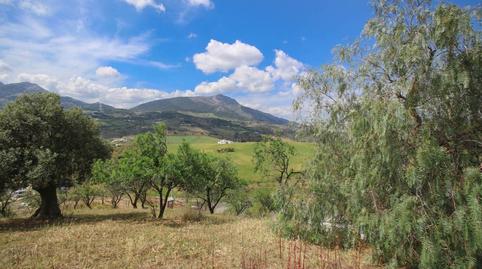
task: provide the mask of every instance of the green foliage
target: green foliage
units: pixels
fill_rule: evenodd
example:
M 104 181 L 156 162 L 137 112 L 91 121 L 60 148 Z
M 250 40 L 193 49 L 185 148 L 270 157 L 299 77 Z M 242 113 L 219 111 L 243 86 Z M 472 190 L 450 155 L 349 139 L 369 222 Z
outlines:
M 138 201 L 144 198 L 149 187 L 151 177 L 150 172 L 152 168 L 152 160 L 142 154 L 141 149 L 135 146 L 124 151 L 117 159 L 114 173 L 129 199 L 133 208 L 137 208 Z
M 164 124 L 159 124 L 154 127 L 154 131 L 143 134 L 136 137 L 135 149 L 139 152 L 138 161 L 142 159 L 143 161 L 138 166 L 143 174 L 142 176 L 145 177 L 150 187 L 152 187 L 157 193 L 159 197 L 159 212 L 157 215 L 158 218 L 162 218 L 167 205 L 167 201 L 171 193 L 175 188 L 182 187 L 188 176 L 184 164 L 177 154 L 167 153 L 166 128 Z M 155 205 L 151 205 L 151 206 L 155 212 Z
M 184 190 L 192 194 L 206 203 L 211 213 L 214 213 L 215 208 L 219 203 L 227 194 L 228 190 L 240 188 L 241 182 L 237 174 L 237 169 L 229 159 L 219 158 L 192 149 L 187 143 L 184 143 L 179 146 L 178 154 L 185 168 L 185 172 L 188 180 L 183 187 Z
M 41 194 L 43 205 L 37 213 L 42 217 L 58 217 L 60 213 L 55 195 L 56 186 L 70 182 L 80 182 L 89 177 L 91 165 L 95 159 L 109 157 L 110 149 L 100 137 L 98 127 L 94 121 L 77 109 L 64 111 L 60 104 L 60 97 L 49 92 L 19 96 L 16 101 L 8 104 L 0 113 L 0 163 L 9 165 L 8 169 L 4 169 L 0 172 L 1 188 L 10 185 L 15 188 L 24 187 L 30 185 Z
M 108 160 L 98 160 L 93 164 L 92 171 L 92 175 L 91 180 L 98 184 L 102 184 L 107 191 L 111 197 L 111 202 L 112 208 L 117 208 L 120 201 L 125 193 L 125 189 L 123 181 L 123 178 L 118 176 L 118 161 L 110 159 Z
M 232 147 L 225 147 L 217 149 L 217 152 L 220 153 L 235 152 L 235 149 Z
M 89 180 L 82 183 L 83 184 L 78 184 L 69 190 L 69 195 L 68 193 L 69 198 L 75 201 L 75 206 L 73 207 L 76 207 L 78 201 L 82 201 L 87 208 L 92 209 L 92 205 L 96 197 L 100 196 L 102 193 L 102 187 L 100 184 L 96 184 Z
M 300 108 L 305 101 L 312 106 L 309 130 L 317 139 L 317 153 L 307 173 L 307 185 L 294 191 L 294 203 L 287 203 L 280 216 L 280 230 L 291 236 L 300 236 L 308 240 L 331 247 L 337 246 L 356 247 L 365 242 L 371 245 L 376 260 L 390 267 L 453 268 L 472 268 L 482 262 L 480 197 L 482 193 L 480 166 L 482 120 L 480 111 L 482 78 L 480 74 L 482 51 L 480 35 L 480 21 L 474 20 L 470 10 L 464 10 L 452 5 L 442 5 L 433 10 L 429 1 L 375 1 L 375 17 L 367 23 L 362 38 L 351 46 L 337 48 L 338 62 L 323 67 L 321 72 L 313 71 L 300 78 L 300 85 L 306 90 L 295 105 Z
M 229 191 L 226 197 L 226 201 L 229 206 L 231 211 L 237 216 L 241 215 L 251 207 L 253 203 L 245 186 L 244 186 L 237 189 Z
M 256 192 L 254 196 L 256 209 L 256 214 L 260 216 L 265 216 L 270 213 L 274 212 L 277 210 L 275 198 L 274 199 L 273 193 L 268 190 L 261 189 Z
M 281 185 L 287 183 L 291 176 L 299 172 L 293 171 L 290 162 L 295 154 L 295 147 L 284 141 L 280 138 L 270 138 L 266 137 L 263 142 L 257 143 L 254 150 L 253 162 L 255 171 L 261 173 L 267 177 L 273 178 Z

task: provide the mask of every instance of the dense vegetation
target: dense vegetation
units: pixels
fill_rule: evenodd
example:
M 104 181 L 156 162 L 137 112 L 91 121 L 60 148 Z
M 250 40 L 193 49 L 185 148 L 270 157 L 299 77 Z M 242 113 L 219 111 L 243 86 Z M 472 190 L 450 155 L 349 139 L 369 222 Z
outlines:
M 372 247 L 375 260 L 391 267 L 428 268 L 473 268 L 482 263 L 482 213 L 480 200 L 482 195 L 482 177 L 479 167 L 481 162 L 482 106 L 482 50 L 480 26 L 480 10 L 471 10 L 443 4 L 433 9 L 430 1 L 379 1 L 374 3 L 375 15 L 366 25 L 361 38 L 352 45 L 337 48 L 337 61 L 321 70 L 309 72 L 299 80 L 305 92 L 298 101 L 298 107 L 312 107 L 307 125 L 311 134 L 316 138 L 318 151 L 307 174 L 305 188 L 297 189 L 290 203 L 286 203 L 280 215 L 280 228 L 287 234 L 331 247 L 357 248 L 367 244 Z
M 21 96 L 0 111 L 0 213 L 7 216 L 9 196 L 3 193 L 29 185 L 41 195 L 37 205 L 34 199 L 25 203 L 38 206 L 33 216 L 41 218 L 57 218 L 61 216 L 59 204 L 76 208 L 83 204 L 92 211 L 105 207 L 104 198 L 109 197 L 112 209 L 123 210 L 121 201 L 145 215 L 147 207 L 156 219 L 165 219 L 167 206 L 174 193 L 183 193 L 185 214 L 173 218 L 169 228 L 210 220 L 201 214 L 202 207 L 213 214 L 220 204 L 227 205 L 234 215 L 277 216 L 275 231 L 281 235 L 333 250 L 335 257 L 340 249 L 360 251 L 368 249 L 375 263 L 393 268 L 476 268 L 482 264 L 482 105 L 482 78 L 481 9 L 465 9 L 445 4 L 435 6 L 428 0 L 386 0 L 374 2 L 375 15 L 366 25 L 360 39 L 351 45 L 337 47 L 335 63 L 304 73 L 298 80 L 303 92 L 294 104 L 307 117 L 304 123 L 306 135 L 313 138 L 314 143 L 300 143 L 274 137 L 265 137 L 258 143 L 238 143 L 222 146 L 214 138 L 194 136 L 186 137 L 167 137 L 169 127 L 158 123 L 160 115 L 168 117 L 167 124 L 193 126 L 192 119 L 209 129 L 211 134 L 243 140 L 244 135 L 261 140 L 260 133 L 244 132 L 249 126 L 231 122 L 214 115 L 199 120 L 195 115 L 156 110 L 158 101 L 139 107 L 119 122 L 126 121 L 144 131 L 110 157 L 110 149 L 100 137 L 95 122 L 78 109 L 64 110 L 57 95 L 44 93 Z M 292 256 L 290 244 L 287 265 L 282 263 L 284 252 L 281 238 L 276 250 L 270 237 L 270 251 L 279 250 L 277 265 L 289 268 L 299 251 L 298 265 L 293 268 L 301 268 L 303 245 L 292 247 L 296 255 Z M 146 227 L 149 236 L 159 236 L 157 224 L 133 222 L 126 226 L 137 237 L 146 236 L 131 226 Z M 143 240 L 135 250 L 142 254 L 156 245 L 157 240 L 148 245 Z M 196 103 L 194 114 L 210 114 L 201 103 Z M 171 104 L 175 107 L 195 99 L 181 99 Z M 196 213 L 191 207 L 188 198 L 196 198 Z M 100 111 L 97 115 L 107 122 L 110 118 Z M 268 267 L 265 262 L 248 268 Z M 307 168 L 301 163 L 312 156 Z M 57 195 L 58 187 L 70 187 Z M 328 266 L 342 266 L 337 260 Z M 105 227 L 96 232 L 105 236 Z M 159 261 L 148 261 L 150 265 L 159 265 Z M 143 122 L 137 113 L 149 119 Z M 173 235 L 163 235 L 162 242 Z M 237 105 L 238 112 L 248 113 Z M 146 128 L 146 122 L 157 123 Z M 210 229 L 195 227 L 203 232 Z M 118 236 L 125 231 L 115 230 Z M 316 265 L 328 265 L 322 261 Z

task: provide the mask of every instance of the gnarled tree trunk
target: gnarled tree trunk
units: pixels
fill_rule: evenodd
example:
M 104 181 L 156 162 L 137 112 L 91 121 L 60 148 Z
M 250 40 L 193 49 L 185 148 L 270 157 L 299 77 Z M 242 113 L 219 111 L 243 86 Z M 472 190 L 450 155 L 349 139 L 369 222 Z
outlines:
M 41 200 L 41 204 L 39 208 L 35 212 L 31 218 L 44 219 L 55 219 L 61 217 L 61 211 L 59 207 L 56 190 L 55 184 L 49 183 L 46 187 L 40 188 L 33 188 L 40 194 Z

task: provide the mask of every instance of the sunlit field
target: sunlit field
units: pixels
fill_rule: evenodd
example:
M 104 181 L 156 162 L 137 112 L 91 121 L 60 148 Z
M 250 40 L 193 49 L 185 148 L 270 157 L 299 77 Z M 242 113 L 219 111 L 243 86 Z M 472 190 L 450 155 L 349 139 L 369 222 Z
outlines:
M 191 144 L 196 149 L 209 153 L 230 158 L 235 164 L 238 169 L 239 176 L 254 186 L 259 187 L 270 187 L 274 185 L 274 179 L 266 178 L 259 174 L 254 172 L 254 167 L 252 159 L 256 142 L 247 142 L 222 145 L 217 144 L 218 139 L 206 136 L 168 136 L 167 142 L 168 144 L 168 150 L 172 152 L 176 150 L 178 146 L 183 140 Z M 289 143 L 295 146 L 295 155 L 292 161 L 294 169 L 301 169 L 313 156 L 315 152 L 315 148 L 313 144 L 304 142 L 289 141 Z M 218 150 L 223 148 L 233 148 L 235 152 L 227 152 L 219 153 Z

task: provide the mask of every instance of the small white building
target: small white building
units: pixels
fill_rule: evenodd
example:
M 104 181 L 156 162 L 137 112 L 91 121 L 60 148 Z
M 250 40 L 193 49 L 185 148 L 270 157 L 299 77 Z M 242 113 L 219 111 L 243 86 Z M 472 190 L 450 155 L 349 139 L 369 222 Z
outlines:
M 220 140 L 216 143 L 222 145 L 228 144 L 232 144 L 234 142 L 229 140 L 223 139 L 221 140 Z

